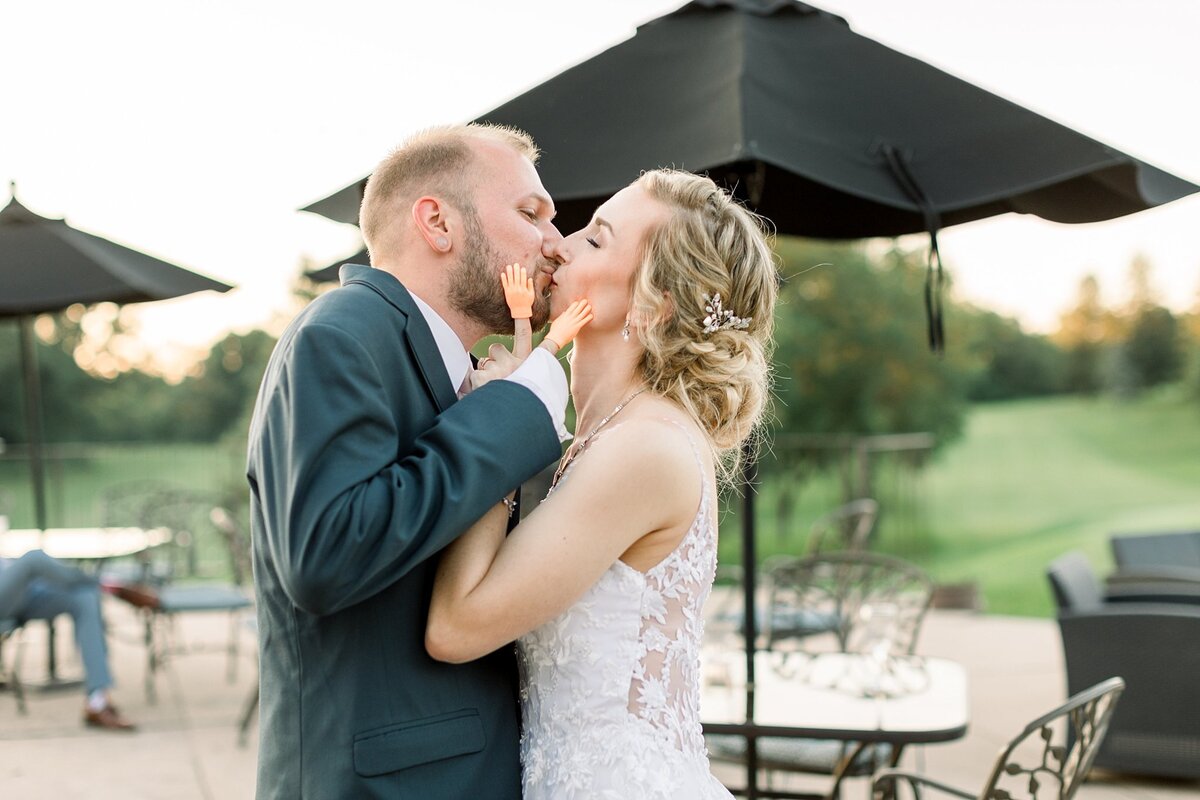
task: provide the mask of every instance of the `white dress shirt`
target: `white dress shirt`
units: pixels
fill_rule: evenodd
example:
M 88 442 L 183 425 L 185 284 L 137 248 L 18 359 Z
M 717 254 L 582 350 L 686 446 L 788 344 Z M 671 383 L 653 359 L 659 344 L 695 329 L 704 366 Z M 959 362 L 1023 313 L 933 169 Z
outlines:
M 505 379 L 524 386 L 533 392 L 546 409 L 560 442 L 565 442 L 572 437 L 565 427 L 565 409 L 569 393 L 565 373 L 555 357 L 543 348 L 536 347 L 528 358 L 510 375 Z M 459 338 L 444 319 L 430 306 L 410 290 L 410 294 L 424 318 L 433 336 L 452 386 L 457 391 L 472 368 L 470 357 Z

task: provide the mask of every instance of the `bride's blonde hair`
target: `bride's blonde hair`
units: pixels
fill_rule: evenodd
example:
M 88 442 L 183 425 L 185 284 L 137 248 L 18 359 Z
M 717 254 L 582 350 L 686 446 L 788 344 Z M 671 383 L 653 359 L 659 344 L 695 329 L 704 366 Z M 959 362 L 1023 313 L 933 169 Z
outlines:
M 740 205 L 710 179 L 682 171 L 658 170 L 644 173 L 636 183 L 671 211 L 668 220 L 647 235 L 640 264 L 634 276 L 631 317 L 644 348 L 637 370 L 649 388 L 681 405 L 708 435 L 725 481 L 732 478 L 740 461 L 741 446 L 755 435 L 764 417 L 771 385 L 770 357 L 778 270 L 763 220 Z M 744 329 L 730 326 L 705 332 L 712 297 L 719 295 L 723 309 L 748 322 Z

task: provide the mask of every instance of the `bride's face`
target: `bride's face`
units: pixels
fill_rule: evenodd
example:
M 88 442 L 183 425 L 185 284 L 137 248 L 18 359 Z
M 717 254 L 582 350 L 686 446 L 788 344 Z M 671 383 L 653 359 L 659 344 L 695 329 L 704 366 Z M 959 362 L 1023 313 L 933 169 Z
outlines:
M 639 185 L 633 184 L 622 190 L 598 208 L 589 225 L 562 240 L 555 251 L 561 263 L 552 280 L 550 310 L 551 318 L 555 318 L 577 299 L 588 298 L 595 318 L 584 330 L 594 333 L 621 329 L 630 307 L 632 279 L 639 262 L 643 242 L 648 233 L 667 220 L 669 212 L 663 204 L 649 196 Z

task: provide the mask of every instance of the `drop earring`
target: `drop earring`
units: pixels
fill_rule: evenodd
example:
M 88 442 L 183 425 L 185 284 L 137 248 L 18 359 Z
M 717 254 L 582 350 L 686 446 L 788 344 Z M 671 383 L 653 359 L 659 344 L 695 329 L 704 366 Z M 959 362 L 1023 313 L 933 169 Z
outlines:
M 623 326 L 621 330 L 621 336 L 624 341 L 629 341 L 630 337 L 630 321 L 628 315 L 624 321 Z

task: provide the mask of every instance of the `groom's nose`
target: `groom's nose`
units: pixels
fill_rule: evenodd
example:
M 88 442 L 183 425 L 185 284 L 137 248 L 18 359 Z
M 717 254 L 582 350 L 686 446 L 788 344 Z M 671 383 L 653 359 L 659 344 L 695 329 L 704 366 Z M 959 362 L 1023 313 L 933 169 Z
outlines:
M 565 239 L 555 230 L 556 236 L 553 240 L 548 237 L 543 241 L 542 251 L 543 255 L 555 265 L 560 266 L 567 261 L 564 245 Z

